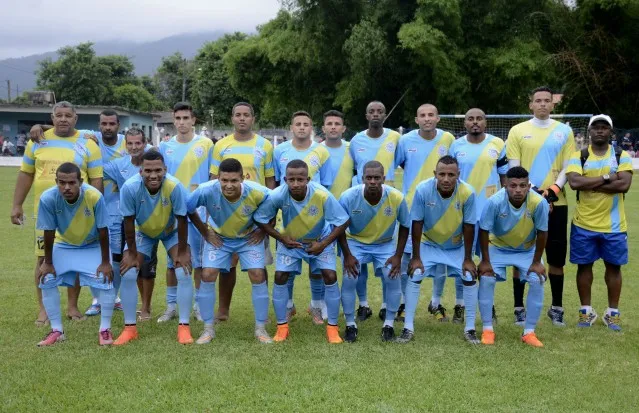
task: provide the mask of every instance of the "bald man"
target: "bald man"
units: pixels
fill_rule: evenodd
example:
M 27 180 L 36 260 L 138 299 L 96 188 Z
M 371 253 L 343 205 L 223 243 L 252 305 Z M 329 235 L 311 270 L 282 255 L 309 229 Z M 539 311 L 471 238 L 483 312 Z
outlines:
M 386 172 L 386 178 L 385 185 L 394 186 L 395 154 L 400 136 L 398 132 L 383 127 L 386 119 L 386 109 L 383 103 L 378 101 L 372 101 L 367 105 L 365 117 L 368 122 L 368 129 L 360 132 L 352 138 L 349 149 L 356 171 L 356 184 L 362 184 L 363 170 L 366 163 L 374 160 L 380 162 Z M 359 301 L 357 316 L 358 320 L 363 321 L 371 317 L 372 313 L 367 300 L 367 286 L 368 272 L 366 266 L 362 266 L 357 283 L 357 293 Z M 385 291 L 383 288 L 383 303 L 379 313 L 380 319 L 384 322 L 386 309 Z M 378 270 L 375 275 L 382 278 L 382 273 Z
M 434 171 L 440 158 L 448 154 L 449 149 L 455 139 L 452 134 L 437 128 L 440 119 L 437 107 L 429 103 L 420 105 L 416 112 L 415 122 L 419 128 L 402 136 L 399 143 L 396 154 L 396 166 L 402 167 L 404 171 L 403 184 L 403 191 L 405 195 L 407 204 L 411 208 L 417 185 L 421 182 L 434 177 Z M 433 293 L 428 308 L 429 312 L 434 315 L 436 319 L 443 322 L 448 321 L 446 310 L 441 304 L 441 297 L 443 293 L 446 277 L 438 276 L 434 278 Z M 410 235 L 402 262 L 402 292 L 404 293 L 408 277 L 407 272 L 412 250 L 412 243 Z M 459 276 L 456 280 L 456 310 L 458 314 L 463 308 L 463 285 Z M 439 266 L 437 270 L 439 275 L 445 275 L 445 266 Z M 463 311 L 460 318 L 459 323 L 463 322 Z M 404 309 L 400 305 L 400 310 Z
M 458 161 L 460 172 L 460 178 L 472 186 L 476 194 L 475 203 L 478 221 L 480 217 L 488 198 L 501 189 L 505 181 L 505 175 L 508 170 L 508 163 L 505 150 L 505 142 L 500 138 L 486 133 L 487 123 L 485 112 L 478 108 L 472 108 L 466 112 L 464 125 L 468 133 L 454 142 L 448 153 Z M 475 254 L 479 257 L 478 234 L 479 224 L 477 224 L 475 237 L 473 245 Z M 496 314 L 493 306 L 492 317 L 496 322 Z M 478 293 L 481 301 L 481 287 Z M 455 313 L 453 321 L 457 318 Z M 457 306 L 454 312 L 457 313 Z

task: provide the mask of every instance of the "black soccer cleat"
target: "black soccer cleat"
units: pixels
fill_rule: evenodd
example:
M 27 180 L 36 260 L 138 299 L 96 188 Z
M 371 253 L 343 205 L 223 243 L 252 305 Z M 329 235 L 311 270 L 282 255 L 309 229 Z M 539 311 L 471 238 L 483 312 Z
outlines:
M 384 326 L 382 329 L 382 333 L 381 335 L 382 341 L 387 342 L 394 342 L 396 339 L 394 331 L 394 328 L 390 326 Z
M 396 314 L 395 320 L 400 322 L 404 322 L 405 318 L 404 314 L 405 308 L 405 304 L 400 304 L 400 305 Z
M 357 340 L 358 334 L 358 328 L 355 326 L 346 326 L 345 332 L 344 335 L 344 341 L 348 343 L 353 343 Z
M 475 330 L 469 330 L 464 332 L 464 339 L 470 344 L 476 345 L 480 344 L 480 340 L 477 338 Z
M 464 322 L 465 307 L 461 305 L 455 305 L 454 309 L 454 313 L 452 321 L 453 323 L 460 324 Z
M 357 319 L 360 321 L 364 321 L 366 320 L 372 316 L 372 311 L 369 307 L 359 306 L 357 310 Z
M 404 328 L 401 334 L 395 341 L 398 343 L 406 344 L 413 340 L 414 336 L 414 332 L 408 329 Z

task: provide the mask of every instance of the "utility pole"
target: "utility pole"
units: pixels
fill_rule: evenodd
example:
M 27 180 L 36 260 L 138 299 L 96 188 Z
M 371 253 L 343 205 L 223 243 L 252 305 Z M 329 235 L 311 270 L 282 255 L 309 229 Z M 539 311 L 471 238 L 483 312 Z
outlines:
M 184 59 L 183 73 L 182 92 L 182 101 L 183 103 L 186 99 L 185 100 L 186 88 L 186 80 L 187 64 L 187 60 L 185 57 Z
M 12 102 L 11 101 L 11 81 L 8 79 L 6 80 L 7 84 L 7 89 L 8 103 Z

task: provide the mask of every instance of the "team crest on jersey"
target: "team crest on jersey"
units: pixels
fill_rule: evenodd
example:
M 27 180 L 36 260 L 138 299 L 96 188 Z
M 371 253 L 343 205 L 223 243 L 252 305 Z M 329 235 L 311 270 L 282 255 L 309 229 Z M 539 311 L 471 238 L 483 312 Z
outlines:
M 161 201 L 163 207 L 167 207 L 169 204 L 169 199 L 164 197 L 163 197 Z
M 309 164 L 314 167 L 318 168 L 320 165 L 320 160 L 318 156 L 314 155 L 312 155 L 309 159 Z
M 249 216 L 253 211 L 253 209 L 248 205 L 244 205 L 241 211 L 242 215 L 247 216 Z
M 490 148 L 492 149 L 488 149 L 488 155 L 493 159 L 497 159 L 499 154 L 498 154 L 497 150 Z
M 317 206 L 313 205 L 311 205 L 308 209 L 308 210 L 307 214 L 310 216 L 317 216 L 319 213 L 319 209 Z
M 393 142 L 388 142 L 385 146 L 386 151 L 390 153 L 393 153 L 395 150 L 395 143 Z
M 564 133 L 559 131 L 555 131 L 553 135 L 554 139 L 558 142 L 563 142 L 565 137 Z
M 531 139 L 532 137 L 532 135 L 525 135 L 524 134 L 523 139 Z
M 204 154 L 204 148 L 200 147 L 202 146 L 198 146 L 193 149 L 193 151 L 194 153 L 197 158 L 201 158 Z
M 448 151 L 446 147 L 441 145 L 440 145 L 437 150 L 439 155 L 441 156 L 445 156 L 446 155 Z
M 456 210 L 460 210 L 461 208 L 461 203 L 458 201 L 456 201 L 454 207 Z
M 392 207 L 388 206 L 384 208 L 383 213 L 384 215 L 389 217 L 393 215 L 393 211 Z
M 84 210 L 84 214 L 86 217 L 90 217 L 92 215 L 91 210 L 87 207 L 85 207 Z
M 530 211 L 528 210 L 525 211 L 526 218 L 531 219 L 532 217 L 532 215 Z
M 255 160 L 259 162 L 259 161 L 265 157 L 265 154 L 263 150 L 259 148 L 255 148 L 253 154 L 255 158 Z
M 78 154 L 82 156 L 88 156 L 89 154 L 87 148 L 83 145 L 79 143 L 76 143 L 73 148 L 74 151 Z

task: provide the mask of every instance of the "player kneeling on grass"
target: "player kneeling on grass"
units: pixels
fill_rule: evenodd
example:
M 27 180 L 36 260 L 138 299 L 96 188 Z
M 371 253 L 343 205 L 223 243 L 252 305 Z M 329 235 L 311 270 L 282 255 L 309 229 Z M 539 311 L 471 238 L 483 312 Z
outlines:
M 44 260 L 39 269 L 40 287 L 43 297 L 43 303 L 52 329 L 37 346 L 49 346 L 65 339 L 61 318 L 59 286 L 74 287 L 78 273 L 81 286 L 89 286 L 94 296 L 98 297 L 102 309 L 99 336 L 99 345 L 112 345 L 111 321 L 115 299 L 115 291 L 112 284 L 113 274 L 110 259 L 108 227 L 109 221 L 102 194 L 97 189 L 83 182 L 80 169 L 76 164 L 66 162 L 59 166 L 56 171 L 56 187 L 45 190 L 40 199 L 37 221 L 37 229 L 44 231 Z
M 633 172 L 631 159 L 627 152 L 612 147 L 609 143 L 613 128 L 611 117 L 604 115 L 592 116 L 589 125 L 589 132 L 592 145 L 572 155 L 567 171 L 567 178 L 572 189 L 577 190 L 577 204 L 572 223 L 570 241 L 570 262 L 578 265 L 577 274 L 577 285 L 581 303 L 578 327 L 591 327 L 598 316 L 591 306 L 591 290 L 593 279 L 592 264 L 599 259 L 603 259 L 605 267 L 605 280 L 608 290 L 608 307 L 602 321 L 613 331 L 621 331 L 620 314 L 618 307 L 622 283 L 621 265 L 628 263 L 627 227 L 624 205 L 624 195 L 630 188 Z
M 397 342 L 406 343 L 414 338 L 414 317 L 419 298 L 422 279 L 426 277 L 436 277 L 443 276 L 437 266 L 446 266 L 448 276 L 461 277 L 463 284 L 463 292 L 466 326 L 464 336 L 469 343 L 479 344 L 474 328 L 477 303 L 476 267 L 472 259 L 472 248 L 476 222 L 475 195 L 471 186 L 459 179 L 459 169 L 457 161 L 450 154 L 438 159 L 434 173 L 434 177 L 420 183 L 416 189 L 411 211 L 413 252 L 408 268 L 409 279 L 406 288 L 406 315 L 404 328 Z
M 401 261 L 409 232 L 410 218 L 408 208 L 402 193 L 394 188 L 384 185 L 385 178 L 383 165 L 377 161 L 368 161 L 363 168 L 363 185 L 359 185 L 345 191 L 338 201 L 350 217 L 350 221 L 347 234 L 340 235 L 339 240 L 343 259 L 342 304 L 346 320 L 345 341 L 356 342 L 358 331 L 355 321 L 355 300 L 357 279 L 361 266 L 373 263 L 377 274 L 381 271 L 386 291 L 386 309 L 382 335 L 382 341 L 395 341 L 393 323 L 401 301 L 401 279 L 400 275 Z M 398 239 L 395 243 L 394 235 L 397 221 L 400 224 Z
M 220 162 L 218 179 L 202 184 L 189 195 L 187 203 L 190 218 L 207 242 L 204 247 L 202 279 L 198 297 L 198 304 L 204 323 L 204 330 L 196 344 L 207 344 L 215 337 L 214 322 L 214 309 L 216 298 L 215 283 L 220 272 L 227 273 L 231 270 L 232 254 L 237 253 L 243 270 L 247 272 L 252 284 L 252 298 L 255 316 L 255 336 L 261 343 L 271 343 L 272 341 L 265 328 L 268 315 L 268 287 L 266 282 L 265 261 L 264 231 L 256 227 L 253 218 L 255 211 L 269 197 L 269 189 L 254 182 L 243 180 L 244 172 L 241 164 L 237 159 L 230 158 Z M 205 206 L 213 222 L 215 228 L 209 228 L 202 222 L 197 213 L 197 207 Z
M 289 297 L 287 282 L 290 275 L 295 276 L 301 273 L 303 260 L 309 263 L 311 273 L 321 273 L 325 284 L 325 299 L 328 315 L 327 336 L 329 343 L 341 343 L 337 324 L 340 304 L 340 290 L 337 282 L 335 240 L 345 231 L 349 217 L 331 193 L 318 183 L 310 182 L 307 164 L 301 160 L 293 160 L 286 165 L 285 184 L 275 189 L 254 215 L 255 222 L 270 236 L 278 241 L 276 262 L 275 283 L 273 290 L 273 303 L 278 325 L 274 341 L 285 341 L 290 333 L 287 319 L 287 304 Z M 274 229 L 273 222 L 279 209 L 282 213 L 283 229 L 281 233 Z
M 494 344 L 495 334 L 493 330 L 492 319 L 494 300 L 495 281 L 506 281 L 506 268 L 512 266 L 520 272 L 520 282 L 528 282 L 529 288 L 526 305 L 527 313 L 522 338 L 523 342 L 534 347 L 544 347 L 535 334 L 535 328 L 542 311 L 546 273 L 542 258 L 547 239 L 549 208 L 549 203 L 539 194 L 531 188 L 528 172 L 523 167 L 517 166 L 510 169 L 506 175 L 506 186 L 488 199 L 481 216 L 479 238 L 482 258 L 478 268 L 480 277 L 479 288 L 479 305 L 483 327 L 481 342 L 487 345 Z
M 186 199 L 188 194 L 182 184 L 174 177 L 167 174 L 163 156 L 157 150 L 150 150 L 143 155 L 139 174 L 128 179 L 120 189 L 120 207 L 124 220 L 124 230 L 126 243 L 120 267 L 122 278 L 120 293 L 123 305 L 125 328 L 114 344 L 123 345 L 138 338 L 136 323 L 136 312 L 138 295 L 137 288 L 137 276 L 143 261 L 149 261 L 153 249 L 161 240 L 168 254 L 168 261 L 175 266 L 178 283 L 177 295 L 179 315 L 178 340 L 179 344 L 189 344 L 193 342 L 189 325 L 189 320 L 193 294 L 193 285 L 190 277 L 191 269 L 191 257 L 187 242 L 188 231 Z

